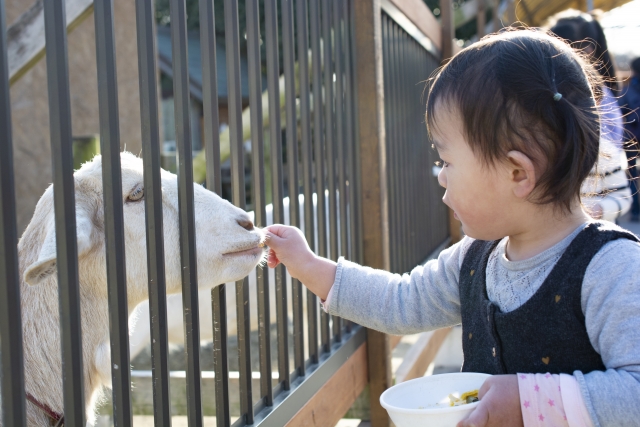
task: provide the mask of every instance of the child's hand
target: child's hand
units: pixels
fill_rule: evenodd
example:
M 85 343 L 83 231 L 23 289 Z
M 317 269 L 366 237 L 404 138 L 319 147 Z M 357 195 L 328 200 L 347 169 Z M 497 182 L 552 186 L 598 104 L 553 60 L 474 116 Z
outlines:
M 274 268 L 280 263 L 284 264 L 292 277 L 298 279 L 314 293 L 322 299 L 326 299 L 335 279 L 337 266 L 335 262 L 317 256 L 311 251 L 303 234 L 298 228 L 281 225 L 266 226 L 267 238 L 266 243 L 269 247 L 267 263 L 270 268 Z
M 284 264 L 293 278 L 300 278 L 299 269 L 309 262 L 315 255 L 308 246 L 306 239 L 301 230 L 295 227 L 276 224 L 266 227 L 267 235 L 266 243 L 269 248 L 267 263 L 270 268 L 274 268 L 280 263 Z
M 499 375 L 488 378 L 480 389 L 479 394 L 480 403 L 470 415 L 468 418 L 458 423 L 457 427 L 496 427 L 500 426 L 517 427 L 523 427 L 523 422 L 520 403 L 518 380 L 516 375 Z

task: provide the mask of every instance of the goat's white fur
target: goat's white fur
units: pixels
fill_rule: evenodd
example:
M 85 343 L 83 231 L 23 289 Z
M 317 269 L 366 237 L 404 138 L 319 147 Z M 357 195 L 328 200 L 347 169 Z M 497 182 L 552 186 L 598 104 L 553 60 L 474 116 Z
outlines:
M 21 285 L 21 304 L 23 323 L 25 379 L 25 389 L 39 401 L 59 413 L 63 413 L 62 379 L 53 194 L 53 185 L 41 197 L 31 221 L 19 242 L 20 273 L 23 278 Z M 92 423 L 95 418 L 95 406 L 103 388 L 111 385 L 111 370 L 110 355 L 101 159 L 98 155 L 94 160 L 84 165 L 74 174 L 81 308 L 85 405 L 88 422 Z M 198 270 L 197 280 L 200 288 L 208 288 L 246 276 L 263 259 L 263 252 L 257 245 L 264 237 L 260 229 L 246 230 L 237 222 L 250 220 L 248 214 L 198 185 L 194 185 L 197 264 Z M 146 298 L 148 290 L 144 199 L 130 202 L 126 196 L 143 186 L 142 160 L 129 153 L 121 153 L 127 288 L 129 313 Z M 181 289 L 181 274 L 179 240 L 177 176 L 168 172 L 161 171 L 164 231 L 165 269 L 167 293 L 178 293 Z M 28 426 L 49 426 L 49 421 L 44 412 L 27 402 Z M 255 250 L 239 255 L 223 255 L 251 248 Z
M 150 319 L 148 301 L 144 301 L 134 310 L 129 322 L 130 334 L 130 356 L 132 360 L 145 348 L 150 345 Z M 167 326 L 168 340 L 170 344 L 179 345 L 184 345 L 184 329 L 182 313 L 183 302 L 181 294 L 175 294 L 167 296 Z M 200 338 L 202 342 L 213 342 L 213 332 L 211 294 L 209 290 L 200 290 L 199 295 Z M 227 291 L 227 333 L 232 336 L 237 334 L 237 322 L 235 304 L 235 292 Z M 276 319 L 275 278 L 274 269 L 268 269 L 270 292 L 270 323 L 274 323 Z M 257 284 L 256 275 L 254 271 L 248 276 L 250 303 L 250 307 L 257 307 Z M 314 192 L 313 197 L 314 233 L 314 240 L 317 252 L 318 233 L 317 222 L 317 196 Z M 300 220 L 299 228 L 305 230 L 304 207 L 305 201 L 303 195 L 299 195 Z M 270 203 L 266 208 L 266 224 L 256 224 L 260 226 L 273 225 L 273 208 Z M 283 201 L 284 213 L 284 224 L 289 224 L 289 198 L 285 197 Z M 250 327 L 252 331 L 258 329 L 258 316 L 250 316 Z M 327 226 L 325 230 L 329 230 L 328 200 L 329 196 L 327 192 L 325 199 Z M 291 278 L 287 271 L 286 276 L 287 288 L 291 287 Z M 228 289 L 234 289 L 234 283 L 227 283 Z M 292 307 L 288 305 L 289 315 L 292 315 Z M 248 213 L 253 221 L 253 212 Z M 306 303 L 303 308 L 306 317 Z M 338 227 L 340 227 L 340 222 L 338 217 Z M 337 201 L 339 209 L 339 197 Z

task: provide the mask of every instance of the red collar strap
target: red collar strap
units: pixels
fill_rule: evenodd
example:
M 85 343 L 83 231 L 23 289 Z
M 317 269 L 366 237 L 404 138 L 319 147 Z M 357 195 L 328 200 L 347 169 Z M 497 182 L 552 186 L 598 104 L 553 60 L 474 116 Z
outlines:
M 34 398 L 31 394 L 27 392 L 26 395 L 26 399 L 35 405 L 44 412 L 45 412 L 47 416 L 51 419 L 51 425 L 55 427 L 60 427 L 64 425 L 64 418 L 63 414 L 60 414 L 54 411 L 47 405 L 40 402 Z

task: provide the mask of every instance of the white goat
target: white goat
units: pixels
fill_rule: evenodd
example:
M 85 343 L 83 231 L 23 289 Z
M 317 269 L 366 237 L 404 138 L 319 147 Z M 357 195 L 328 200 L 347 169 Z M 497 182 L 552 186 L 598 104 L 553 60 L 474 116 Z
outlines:
M 130 356 L 132 360 L 144 349 L 150 345 L 150 326 L 149 305 L 147 300 L 136 307 L 130 318 L 129 324 L 130 334 Z M 184 331 L 182 311 L 183 304 L 181 294 L 175 294 L 167 296 L 167 325 L 169 344 L 184 345 Z M 210 290 L 200 290 L 199 295 L 200 337 L 202 343 L 213 341 L 213 332 L 211 294 Z M 234 284 L 227 282 L 227 331 L 230 336 L 236 335 L 237 331 Z M 275 298 L 275 276 L 273 268 L 268 270 L 270 289 L 270 323 L 274 323 L 276 319 Z M 257 307 L 257 291 L 256 274 L 253 272 L 248 275 L 250 302 L 251 307 Z M 300 220 L 300 228 L 304 231 L 304 196 L 299 194 Z M 270 203 L 266 208 L 266 224 L 257 224 L 263 226 L 273 224 L 273 207 Z M 289 197 L 283 199 L 284 213 L 284 223 L 289 225 Z M 250 316 L 250 327 L 252 331 L 258 329 L 258 316 Z M 317 224 L 317 198 L 314 192 L 313 197 L 313 206 L 314 224 Z M 328 192 L 325 196 L 327 227 L 329 231 L 328 214 Z M 286 275 L 287 289 L 291 287 L 291 278 L 287 271 Z M 314 227 L 315 242 L 317 242 L 318 228 Z M 249 212 L 249 215 L 253 221 L 253 212 Z M 289 304 L 288 308 L 291 316 L 292 308 Z M 303 308 L 306 316 L 306 304 Z M 341 223 L 338 219 L 338 228 Z
M 62 379 L 54 217 L 52 185 L 46 191 L 38 203 L 33 217 L 19 243 L 20 272 L 23 278 L 21 286 L 25 367 L 25 390 L 41 404 L 59 414 L 63 413 Z M 97 157 L 74 174 L 81 306 L 85 407 L 89 424 L 95 421 L 95 406 L 104 386 L 111 387 L 111 378 L 102 181 L 101 158 Z M 248 214 L 198 185 L 194 185 L 198 283 L 201 288 L 208 288 L 244 277 L 263 259 L 264 251 L 259 245 L 265 235 L 253 227 Z M 127 289 L 129 312 L 146 298 L 148 285 L 145 228 L 145 215 L 142 160 L 128 153 L 121 154 L 124 207 Z M 177 179 L 176 175 L 161 171 L 164 230 L 165 268 L 167 294 L 181 291 Z M 43 410 L 27 402 L 28 426 L 49 426 L 50 419 Z

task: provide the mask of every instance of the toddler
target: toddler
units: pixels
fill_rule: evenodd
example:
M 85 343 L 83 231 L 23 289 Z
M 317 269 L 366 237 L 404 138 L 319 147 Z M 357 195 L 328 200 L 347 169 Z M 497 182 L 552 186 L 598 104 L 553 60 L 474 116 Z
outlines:
M 479 391 L 480 404 L 460 426 L 640 426 L 640 244 L 635 236 L 608 222 L 596 222 L 583 211 L 579 188 L 598 159 L 599 127 L 597 104 L 599 77 L 592 67 L 568 45 L 542 31 L 522 30 L 491 35 L 457 54 L 433 79 L 427 103 L 426 122 L 443 165 L 438 180 L 446 190 L 443 200 L 461 221 L 466 237 L 433 260 L 403 276 L 361 266 L 342 259 L 336 263 L 313 254 L 299 229 L 278 225 L 268 227 L 269 267 L 283 263 L 290 273 L 324 301 L 324 308 L 330 313 L 386 333 L 407 335 L 462 323 L 464 360 L 462 370 L 492 374 Z

